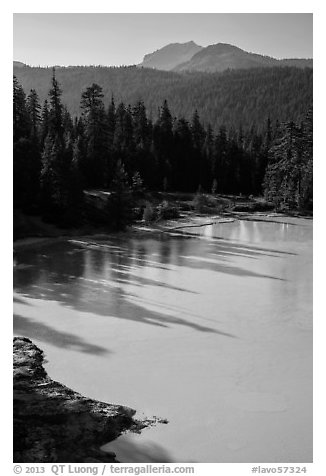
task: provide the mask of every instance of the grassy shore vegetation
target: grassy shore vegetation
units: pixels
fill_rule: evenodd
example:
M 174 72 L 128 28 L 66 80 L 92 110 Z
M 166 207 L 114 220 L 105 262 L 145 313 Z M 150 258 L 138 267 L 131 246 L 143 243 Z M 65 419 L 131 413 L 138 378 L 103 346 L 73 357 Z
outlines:
M 62 91 L 54 69 L 48 95 L 42 106 L 36 90 L 31 90 L 27 96 L 18 80 L 14 76 L 13 107 L 14 209 L 17 235 L 31 234 L 28 224 L 34 221 L 23 217 L 41 217 L 49 228 L 52 224 L 64 228 L 88 226 L 95 224 L 115 229 L 123 229 L 135 219 L 154 220 L 176 218 L 182 209 L 177 202 L 182 194 L 192 194 L 191 205 L 181 204 L 199 213 L 209 212 L 218 197 L 233 195 L 245 197 L 261 196 L 277 210 L 312 210 L 312 110 L 307 111 L 306 119 L 300 123 L 271 121 L 268 116 L 260 132 L 254 126 L 214 130 L 210 125 L 204 126 L 197 111 L 193 112 L 192 121 L 172 116 L 167 101 L 163 102 L 157 121 L 153 121 L 141 100 L 132 105 L 116 104 L 113 96 L 106 108 L 101 85 L 93 84 L 82 92 L 80 104 L 82 114 L 72 118 L 62 101 Z M 261 200 L 251 201 L 254 209 Z

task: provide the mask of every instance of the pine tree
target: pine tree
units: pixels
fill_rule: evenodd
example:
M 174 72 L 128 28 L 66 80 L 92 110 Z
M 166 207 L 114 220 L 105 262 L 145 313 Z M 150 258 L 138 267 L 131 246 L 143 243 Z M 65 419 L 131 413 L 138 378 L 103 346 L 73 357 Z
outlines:
M 54 139 L 49 133 L 45 141 L 42 157 L 41 184 L 41 192 L 43 216 L 49 221 L 58 221 L 63 214 L 67 206 L 67 191 L 65 186 L 65 178 L 62 173 L 62 166 L 63 154 L 62 143 L 58 135 Z
M 85 176 L 88 187 L 102 188 L 106 186 L 108 181 L 107 159 L 108 149 L 108 141 L 106 125 L 106 119 L 102 89 L 99 85 L 94 83 L 82 93 L 81 104 L 82 114 L 85 126 L 85 134 L 87 145 L 87 150 L 85 168 Z
M 48 117 L 48 125 L 44 124 L 43 132 L 47 127 L 47 134 L 44 141 L 44 146 L 42 156 L 41 183 L 41 189 L 42 205 L 44 216 L 55 221 L 60 220 L 66 211 L 68 205 L 69 183 L 69 169 L 72 152 L 69 134 L 65 136 L 64 123 L 64 107 L 61 101 L 62 91 L 55 76 L 55 70 L 53 67 L 53 75 L 51 81 L 51 87 L 49 91 L 49 109 L 47 114 L 47 107 L 43 108 L 45 118 Z
M 197 178 L 195 185 L 196 189 L 200 185 L 205 188 L 207 184 L 208 169 L 206 161 L 206 157 L 203 151 L 204 144 L 205 140 L 205 131 L 200 121 L 199 115 L 196 109 L 192 118 L 191 127 L 192 139 L 192 143 L 194 150 L 194 156 L 192 175 Z
M 174 141 L 173 146 L 175 159 L 173 163 L 172 174 L 172 188 L 175 190 L 186 191 L 193 190 L 194 185 L 192 183 L 193 179 L 192 175 L 192 170 L 189 163 L 193 153 L 191 129 L 189 124 L 185 119 L 181 118 L 176 121 L 174 128 Z
M 112 94 L 111 99 L 111 101 L 108 108 L 107 119 L 108 131 L 108 135 L 109 143 L 112 147 L 114 136 L 115 125 L 116 119 L 116 110 L 114 97 Z
M 64 131 L 63 118 L 63 107 L 61 99 L 62 91 L 56 78 L 55 73 L 55 68 L 53 68 L 53 73 L 51 81 L 51 87 L 48 94 L 49 98 L 49 105 L 48 132 L 54 140 L 62 140 Z
M 43 150 L 45 141 L 49 131 L 49 107 L 47 99 L 45 99 L 42 110 L 41 115 L 41 120 L 40 135 L 41 147 Z
M 313 197 L 313 113 L 312 108 L 309 110 L 303 123 L 302 130 L 303 142 L 301 177 L 300 189 L 299 208 L 306 209 L 312 209 Z
M 196 109 L 194 113 L 192 118 L 191 127 L 193 146 L 199 151 L 201 151 L 204 144 L 205 138 L 205 131 L 200 121 L 199 115 L 197 109 Z
M 66 106 L 63 106 L 62 122 L 64 131 L 64 136 L 68 136 L 69 135 L 74 141 L 75 136 L 75 132 L 74 123 L 72 118 Z
M 77 123 L 75 130 L 75 137 L 73 149 L 73 161 L 75 162 L 75 166 L 78 170 L 80 177 L 81 183 L 83 188 L 85 188 L 87 184 L 87 141 L 85 133 L 85 127 L 82 119 L 80 118 Z
M 173 157 L 173 131 L 172 129 L 173 125 L 172 116 L 169 109 L 167 101 L 165 100 L 161 109 L 159 117 L 154 126 L 153 134 L 155 155 L 157 163 L 157 186 L 162 189 L 164 180 L 170 181 Z
M 220 193 L 226 193 L 228 190 L 227 180 L 228 170 L 228 146 L 227 131 L 225 126 L 221 126 L 215 140 L 215 157 L 214 164 L 213 177 L 217 179 L 219 183 L 219 189 Z
M 26 159 L 28 179 L 28 194 L 29 198 L 28 202 L 35 208 L 38 208 L 40 196 L 40 184 L 41 162 L 40 124 L 41 119 L 40 112 L 41 108 L 37 92 L 33 88 L 27 98 L 26 105 L 30 118 L 30 160 L 28 164 Z
M 27 212 L 33 212 L 37 210 L 39 198 L 40 151 L 38 137 L 39 107 L 36 92 L 32 90 L 27 100 L 23 88 L 14 76 L 13 87 L 13 136 L 14 141 L 13 148 L 13 176 L 14 188 L 13 193 L 14 203 L 14 207 L 18 207 Z
M 67 197 L 67 205 L 63 219 L 63 223 L 68 226 L 72 225 L 77 226 L 82 223 L 84 216 L 84 203 L 83 182 L 83 178 L 80 169 L 80 143 L 77 138 L 72 145 L 72 156 L 67 174 L 68 175 L 69 187 Z
M 133 129 L 133 124 L 132 109 L 130 105 L 129 105 L 124 116 L 124 123 L 123 128 L 124 132 L 123 151 L 123 160 L 126 171 L 129 177 L 134 173 L 136 169 L 134 160 L 135 158 L 135 147 Z
M 126 228 L 126 226 L 130 224 L 132 220 L 132 194 L 128 182 L 128 177 L 123 164 L 121 160 L 118 160 L 111 186 L 111 195 L 108 201 L 108 212 L 110 219 L 109 225 L 115 229 L 122 230 Z
M 146 109 L 143 101 L 139 100 L 133 108 L 132 112 L 133 120 L 133 126 L 134 140 L 137 148 L 143 149 L 147 149 L 149 145 L 150 140 L 149 131 L 148 121 L 146 113 Z
M 31 125 L 26 103 L 26 96 L 22 87 L 14 75 L 13 82 L 13 138 L 14 142 L 24 137 L 28 137 L 30 133 L 30 129 Z
M 143 101 L 139 100 L 132 109 L 132 118 L 133 122 L 132 126 L 133 130 L 133 140 L 132 161 L 131 174 L 134 173 L 139 172 L 146 185 L 150 187 L 153 179 L 153 173 L 155 165 L 152 155 L 151 147 L 152 143 L 152 122 L 148 119 L 146 109 Z
M 39 98 L 37 93 L 35 89 L 31 89 L 30 93 L 27 98 L 26 106 L 30 117 L 31 131 L 31 135 L 33 139 L 38 141 L 39 132 L 39 128 L 41 120 L 41 115 L 40 113 L 41 107 L 39 103 Z
M 211 190 L 213 194 L 217 194 L 217 181 L 216 177 L 214 173 L 216 165 L 215 163 L 214 144 L 214 135 L 212 127 L 209 123 L 207 129 L 205 136 L 205 141 L 203 147 L 203 152 L 204 158 L 206 165 L 206 177 L 207 183 L 206 185 L 209 190 L 211 184 Z
M 283 127 L 283 132 L 270 149 L 269 162 L 264 181 L 264 187 L 265 197 L 274 203 L 277 208 L 292 209 L 302 207 L 302 181 L 304 176 L 310 173 L 304 169 L 312 156 L 309 152 L 305 161 L 305 146 L 303 138 L 303 130 L 292 122 L 288 122 Z
M 120 155 L 124 152 L 125 130 L 124 131 L 125 121 L 126 109 L 124 103 L 120 102 L 116 110 L 115 119 L 114 145 L 114 149 L 116 153 Z

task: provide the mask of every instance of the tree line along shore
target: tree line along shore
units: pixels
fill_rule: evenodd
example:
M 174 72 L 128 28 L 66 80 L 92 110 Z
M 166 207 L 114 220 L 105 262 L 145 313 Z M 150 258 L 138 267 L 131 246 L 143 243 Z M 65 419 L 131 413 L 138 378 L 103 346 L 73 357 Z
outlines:
M 205 127 L 196 109 L 190 122 L 182 117 L 173 117 L 166 100 L 162 105 L 155 121 L 150 117 L 142 100 L 130 106 L 111 98 L 108 109 L 105 105 L 102 87 L 94 83 L 82 92 L 80 104 L 82 114 L 73 118 L 62 101 L 62 91 L 54 69 L 48 95 L 41 107 L 36 89 L 32 89 L 27 96 L 18 80 L 14 77 L 13 101 L 14 163 L 14 203 L 15 217 L 38 216 L 46 223 L 66 228 L 99 224 L 114 229 L 122 229 L 135 219 L 149 221 L 178 215 L 178 207 L 173 197 L 185 194 L 194 194 L 189 208 L 202 213 L 218 204 L 217 209 L 223 209 L 223 197 L 235 195 L 259 203 L 258 208 L 265 206 L 280 211 L 312 211 L 312 109 L 308 110 L 304 121 L 297 124 L 292 121 L 280 123 L 267 117 L 260 132 L 254 127 L 227 128 L 222 125 L 216 132 L 209 124 Z M 157 203 L 157 197 L 161 197 L 161 202 Z

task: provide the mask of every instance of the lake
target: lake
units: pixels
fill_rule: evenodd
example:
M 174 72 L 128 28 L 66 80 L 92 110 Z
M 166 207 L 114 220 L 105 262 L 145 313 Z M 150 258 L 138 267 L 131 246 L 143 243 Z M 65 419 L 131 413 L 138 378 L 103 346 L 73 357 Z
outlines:
M 106 446 L 116 452 L 119 461 L 128 462 L 312 462 L 312 219 L 272 217 L 267 221 L 236 220 L 232 222 L 188 229 L 199 236 L 170 236 L 166 234 L 123 234 L 100 239 L 60 241 L 17 248 L 14 272 L 14 334 L 30 337 L 46 354 L 46 369 L 51 377 L 88 397 L 137 409 L 137 415 L 158 416 L 170 421 L 145 430 L 140 434 L 126 434 Z

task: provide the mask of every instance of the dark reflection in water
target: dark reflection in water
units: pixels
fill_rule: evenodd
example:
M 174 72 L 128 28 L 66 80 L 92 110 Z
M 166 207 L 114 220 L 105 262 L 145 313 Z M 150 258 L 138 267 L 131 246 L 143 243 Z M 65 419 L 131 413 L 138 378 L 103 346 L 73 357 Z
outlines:
M 241 267 L 229 262 L 231 258 L 242 257 L 258 260 L 266 256 L 277 258 L 285 254 L 296 255 L 291 251 L 287 251 L 261 247 L 231 239 L 235 233 L 237 237 L 259 232 L 261 225 L 251 223 L 243 228 L 243 224 L 235 226 L 224 225 L 223 232 L 229 233 L 230 239 L 213 236 L 209 241 L 192 238 L 174 238 L 164 235 L 151 238 L 121 236 L 90 242 L 65 242 L 43 245 L 36 249 L 30 248 L 17 250 L 17 265 L 14 272 L 14 288 L 22 295 L 38 299 L 57 301 L 63 305 L 80 311 L 93 313 L 108 318 L 116 318 L 134 321 L 164 328 L 174 325 L 186 326 L 201 332 L 215 333 L 222 336 L 236 337 L 222 330 L 192 322 L 177 315 L 168 304 L 154 302 L 156 310 L 149 310 L 150 298 L 140 298 L 125 288 L 129 284 L 137 288 L 142 287 L 149 291 L 154 287 L 176 292 L 176 303 L 180 298 L 179 293 L 198 295 L 197 291 L 180 284 L 173 284 L 167 274 L 159 273 L 159 279 L 146 276 L 134 271 L 151 268 L 171 273 L 177 273 L 179 268 L 208 270 L 215 273 L 254 278 L 284 281 L 282 277 L 260 273 L 248 268 L 250 261 L 247 262 L 247 267 Z M 59 336 L 55 331 L 46 325 L 38 330 L 31 320 L 17 316 L 14 323 L 16 330 L 23 332 L 28 330 L 30 336 L 55 343 L 61 341 L 59 345 L 80 347 L 86 352 L 102 352 L 102 350 L 77 341 L 74 335 Z M 282 238 L 284 231 L 280 223 L 278 232 Z M 17 304 L 22 298 L 15 297 Z
M 109 353 L 108 349 L 96 345 L 90 344 L 73 334 L 56 330 L 52 327 L 44 323 L 37 322 L 32 319 L 14 313 L 13 321 L 15 332 L 24 336 L 32 336 L 37 339 L 63 348 L 66 348 L 97 355 Z
M 16 254 L 17 265 L 14 269 L 14 287 L 29 287 L 34 284 L 42 282 L 57 283 L 63 284 L 70 283 L 72 277 L 77 278 L 84 275 L 85 267 L 84 253 L 65 243 L 58 243 L 54 245 L 44 245 L 36 249 L 32 248 L 27 248 L 23 250 L 18 250 Z
M 163 312 L 149 310 L 144 307 L 140 299 L 133 300 L 133 294 L 124 290 L 122 285 L 129 282 L 142 286 L 159 286 L 179 292 L 196 293 L 181 287 L 139 276 L 129 274 L 135 267 L 133 258 L 137 258 L 137 266 L 147 266 L 145 248 L 141 250 L 141 260 L 138 253 L 127 254 L 123 248 L 119 249 L 117 245 L 112 252 L 94 249 L 86 249 L 82 252 L 74 253 L 75 246 L 67 243 L 61 243 L 46 250 L 47 254 L 37 253 L 33 263 L 33 254 L 30 250 L 17 253 L 18 267 L 14 274 L 14 284 L 15 290 L 25 296 L 40 299 L 57 301 L 66 306 L 80 311 L 93 313 L 108 318 L 119 318 L 148 324 L 165 328 L 171 324 L 185 326 L 201 332 L 207 332 L 229 337 L 235 337 L 233 335 L 218 329 L 198 324 L 166 313 L 169 308 L 163 304 L 156 306 L 161 308 Z M 26 322 L 22 326 L 22 321 L 16 318 L 15 328 L 16 332 L 28 329 L 30 337 L 37 337 L 41 340 L 50 340 L 55 346 L 60 337 L 44 328 L 39 332 L 30 322 Z M 21 262 L 34 265 L 18 269 Z M 72 336 L 63 339 L 66 344 Z
M 26 300 L 18 297 L 19 296 L 14 296 L 13 300 L 14 304 L 17 303 L 17 304 L 30 305 Z

